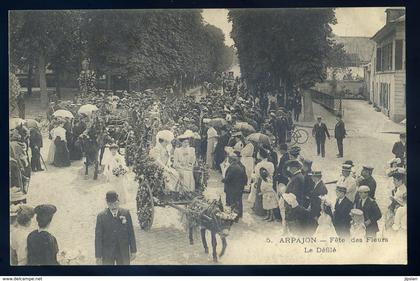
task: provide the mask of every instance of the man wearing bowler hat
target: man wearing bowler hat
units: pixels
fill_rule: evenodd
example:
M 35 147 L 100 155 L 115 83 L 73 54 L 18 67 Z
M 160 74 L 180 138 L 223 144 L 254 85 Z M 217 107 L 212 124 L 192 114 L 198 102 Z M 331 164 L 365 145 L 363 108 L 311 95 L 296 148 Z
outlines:
M 359 199 L 355 203 L 355 208 L 363 211 L 364 215 L 366 231 L 366 237 L 376 237 L 377 232 L 379 231 L 378 222 L 381 218 L 382 214 L 375 200 L 373 200 L 369 195 L 370 189 L 367 185 L 363 185 L 358 188 Z
M 106 193 L 106 202 L 108 207 L 97 216 L 97 219 L 95 231 L 95 252 L 96 260 L 98 265 L 129 265 L 130 261 L 134 260 L 137 252 L 135 236 L 131 216 L 128 210 L 119 207 L 119 203 L 118 194 L 114 191 L 110 191 Z
M 301 205 L 303 206 L 304 205 L 305 195 L 305 182 L 304 177 L 301 170 L 302 166 L 300 162 L 296 160 L 289 160 L 286 164 L 286 168 L 289 173 L 290 177 L 290 180 L 286 188 L 286 193 L 293 193 L 296 197 L 297 202 Z
M 336 232 L 339 237 L 347 237 L 350 235 L 351 219 L 350 213 L 354 203 L 350 201 L 346 195 L 348 189 L 344 186 L 337 185 L 336 190 L 336 195 L 337 197 L 332 218 L 333 218 L 333 224 L 335 228 Z
M 320 153 L 323 158 L 325 157 L 325 144 L 326 138 L 327 136 L 329 140 L 330 139 L 330 135 L 327 128 L 326 124 L 322 122 L 322 118 L 323 117 L 319 116 L 317 118 L 317 122 L 314 126 L 312 132 L 313 138 L 314 136 L 316 141 L 317 147 L 317 154 L 319 157 Z

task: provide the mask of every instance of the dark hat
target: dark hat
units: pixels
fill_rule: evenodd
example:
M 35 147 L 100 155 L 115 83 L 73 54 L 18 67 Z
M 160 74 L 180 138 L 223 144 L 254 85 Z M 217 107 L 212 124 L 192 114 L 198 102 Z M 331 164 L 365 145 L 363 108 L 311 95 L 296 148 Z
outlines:
M 354 165 L 353 161 L 351 160 L 346 160 L 343 164 L 349 165 L 353 167 Z
M 106 202 L 110 203 L 114 203 L 114 202 L 118 201 L 118 196 L 117 192 L 113 191 L 108 191 L 106 194 Z
M 368 171 L 372 172 L 374 168 L 370 166 L 363 166 L 363 169 Z
M 281 143 L 279 147 L 280 150 L 287 150 L 288 148 L 287 144 L 285 143 Z
M 340 118 L 343 116 L 341 115 L 343 114 L 339 113 L 338 112 L 337 117 L 341 117 Z
M 40 217 L 52 217 L 55 213 L 57 210 L 57 209 L 54 205 L 50 204 L 42 204 L 37 206 L 36 206 L 34 210 L 35 214 Z
M 299 161 L 295 160 L 290 160 L 288 161 L 287 161 L 285 165 L 287 166 L 285 167 L 290 167 L 301 168 L 302 166 L 302 165 Z
M 300 154 L 301 148 L 297 146 L 294 146 L 290 148 L 289 152 L 291 155 L 296 156 Z
M 312 172 L 308 174 L 311 176 L 323 177 L 322 176 L 322 172 L 320 171 L 312 171 Z
M 406 170 L 403 168 L 395 168 L 397 169 L 393 169 L 389 174 L 390 177 L 401 178 L 405 175 L 406 175 Z
M 311 160 L 307 159 L 306 158 L 303 162 L 303 165 L 306 166 L 311 167 L 313 162 Z
M 322 116 L 317 116 L 317 119 L 322 119 Z
M 346 193 L 347 192 L 347 188 L 345 186 L 341 186 L 337 185 L 336 188 L 336 190 L 342 192 Z

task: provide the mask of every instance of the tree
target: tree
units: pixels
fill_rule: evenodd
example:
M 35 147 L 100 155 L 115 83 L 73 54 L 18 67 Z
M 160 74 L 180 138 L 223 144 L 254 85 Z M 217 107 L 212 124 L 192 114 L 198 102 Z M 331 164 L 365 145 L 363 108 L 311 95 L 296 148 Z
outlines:
M 71 60 L 72 52 L 76 35 L 74 27 L 77 27 L 74 22 L 75 11 L 10 11 L 10 39 L 11 63 L 21 67 L 28 66 L 31 70 L 32 64 L 36 64 L 38 70 L 41 95 L 41 103 L 44 107 L 48 102 L 48 98 L 46 78 L 46 66 L 51 65 L 56 71 L 68 65 L 68 60 Z
M 335 24 L 336 20 L 334 10 L 330 8 L 320 9 L 261 9 L 255 10 L 233 9 L 229 11 L 229 18 L 233 26 L 231 34 L 238 52 L 240 62 L 241 72 L 251 89 L 255 90 L 259 88 L 265 91 L 273 91 L 277 90 L 284 94 L 285 100 L 293 94 L 293 88 L 307 89 L 326 78 L 326 64 L 328 56 L 335 43 L 331 40 L 332 34 L 330 24 Z M 305 108 L 312 105 L 310 100 L 305 99 Z

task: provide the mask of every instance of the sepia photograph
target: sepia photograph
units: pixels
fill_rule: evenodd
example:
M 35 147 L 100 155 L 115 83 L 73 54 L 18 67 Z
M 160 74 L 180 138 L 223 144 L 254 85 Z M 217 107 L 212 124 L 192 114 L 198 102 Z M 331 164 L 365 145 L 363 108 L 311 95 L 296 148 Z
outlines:
M 316 8 L 142 9 L 50 10 L 10 10 L 8 19 L 9 57 L 9 140 L 10 266 L 83 265 L 341 265 L 380 264 L 407 265 L 406 54 L 406 9 L 402 7 L 324 7 Z

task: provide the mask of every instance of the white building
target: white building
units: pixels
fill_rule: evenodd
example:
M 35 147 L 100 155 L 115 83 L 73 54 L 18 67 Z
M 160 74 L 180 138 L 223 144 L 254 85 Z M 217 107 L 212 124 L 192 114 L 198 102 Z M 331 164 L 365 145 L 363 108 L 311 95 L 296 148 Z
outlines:
M 393 8 L 386 10 L 386 25 L 382 28 L 371 38 L 376 44 L 372 60 L 370 64 L 366 65 L 365 79 L 369 80 L 370 101 L 380 108 L 382 112 L 395 122 L 399 122 L 406 118 L 406 84 L 405 61 L 406 54 L 405 39 L 405 8 Z

